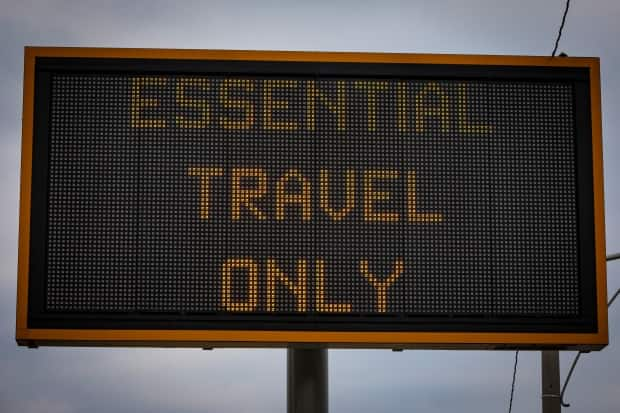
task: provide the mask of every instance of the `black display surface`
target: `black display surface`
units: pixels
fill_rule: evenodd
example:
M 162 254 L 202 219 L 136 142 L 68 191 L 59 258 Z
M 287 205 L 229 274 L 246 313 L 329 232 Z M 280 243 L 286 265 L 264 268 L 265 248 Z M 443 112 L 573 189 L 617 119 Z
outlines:
M 35 121 L 29 325 L 44 328 L 149 328 L 408 331 L 588 332 L 596 330 L 592 194 L 592 161 L 588 73 L 586 69 L 377 64 L 152 61 L 118 60 L 104 64 L 96 59 L 38 59 L 36 74 Z

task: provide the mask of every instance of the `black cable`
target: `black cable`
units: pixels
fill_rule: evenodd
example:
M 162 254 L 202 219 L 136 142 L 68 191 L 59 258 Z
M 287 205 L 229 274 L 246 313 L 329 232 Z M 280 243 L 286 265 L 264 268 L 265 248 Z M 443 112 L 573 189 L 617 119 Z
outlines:
M 615 254 L 611 254 L 606 257 L 606 261 L 611 261 L 615 260 L 620 259 L 620 253 L 613 253 Z
M 562 35 L 562 31 L 564 27 L 567 14 L 569 8 L 570 0 L 567 0 L 561 24 L 559 30 L 558 35 L 555 42 L 555 46 L 552 53 L 553 58 L 556 54 L 560 39 Z
M 620 293 L 620 287 L 615 293 L 608 303 L 608 308 L 610 307 L 616 298 L 617 298 Z
M 569 403 L 564 402 L 563 396 L 567 386 L 568 382 L 569 382 L 575 367 L 580 357 L 583 352 L 579 351 L 576 355 L 573 361 L 570 369 L 561 391 L 560 396 L 560 402 L 563 408 L 564 407 L 570 407 Z
M 581 356 L 581 355 L 586 353 L 579 351 L 576 355 L 572 363 L 567 376 L 561 390 L 560 397 L 560 402 L 563 407 L 570 407 L 570 404 L 565 402 L 563 397 L 568 384 L 571 378 L 577 363 Z M 515 353 L 515 360 L 514 364 L 509 406 L 508 413 L 511 413 L 515 384 L 518 360 L 518 355 L 519 351 L 517 350 Z M 620 294 L 620 287 L 608 302 L 607 308 L 610 308 L 614 301 Z M 620 259 L 620 253 L 618 254 L 614 254 L 607 256 L 606 260 L 609 261 Z
M 508 413 L 511 413 L 513 400 L 514 391 L 515 387 L 518 358 L 519 351 L 518 349 L 515 353 L 515 359 L 514 363 L 512 380 L 509 405 Z
M 563 386 L 560 395 L 560 402 L 563 407 L 570 407 L 569 403 L 564 402 L 563 396 L 567 386 L 570 380 L 575 367 L 580 357 L 584 352 L 579 351 L 574 358 Z M 607 307 L 610 308 L 614 301 L 620 294 L 620 287 L 608 302 Z M 606 257 L 606 261 L 612 261 L 620 258 L 620 254 L 616 253 L 617 254 L 612 254 Z

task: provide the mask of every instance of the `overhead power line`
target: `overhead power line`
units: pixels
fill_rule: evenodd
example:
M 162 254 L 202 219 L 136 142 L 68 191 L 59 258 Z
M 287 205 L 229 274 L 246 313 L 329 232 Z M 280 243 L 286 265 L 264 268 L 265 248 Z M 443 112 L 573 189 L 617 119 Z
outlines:
M 565 23 L 570 3 L 570 0 L 567 0 L 561 24 L 558 33 L 555 43 L 554 50 L 553 48 L 552 57 L 554 57 L 555 56 L 557 51 L 560 39 L 561 39 L 562 33 Z
M 512 380 L 509 405 L 508 412 L 509 413 L 511 413 L 512 408 L 514 391 L 515 387 L 516 375 L 517 372 L 518 358 L 519 353 L 518 349 L 515 353 L 515 358 L 514 362 Z

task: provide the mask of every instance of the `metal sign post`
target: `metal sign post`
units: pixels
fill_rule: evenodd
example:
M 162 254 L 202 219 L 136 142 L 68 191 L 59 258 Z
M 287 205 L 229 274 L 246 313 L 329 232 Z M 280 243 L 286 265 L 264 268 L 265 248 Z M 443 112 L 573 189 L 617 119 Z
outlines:
M 320 348 L 302 349 L 300 348 L 288 348 L 287 353 L 287 413 L 328 413 L 328 349 Z
M 542 364 L 542 413 L 561 413 L 560 382 L 560 370 L 559 351 L 555 350 L 541 352 Z

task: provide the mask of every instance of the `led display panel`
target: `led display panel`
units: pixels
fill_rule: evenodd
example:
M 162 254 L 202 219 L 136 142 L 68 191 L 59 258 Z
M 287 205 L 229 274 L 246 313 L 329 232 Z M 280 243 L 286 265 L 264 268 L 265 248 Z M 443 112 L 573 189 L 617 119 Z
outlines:
M 26 54 L 17 339 L 20 344 L 243 346 L 283 346 L 304 343 L 348 347 L 601 348 L 607 341 L 598 59 L 320 53 L 28 48 Z

